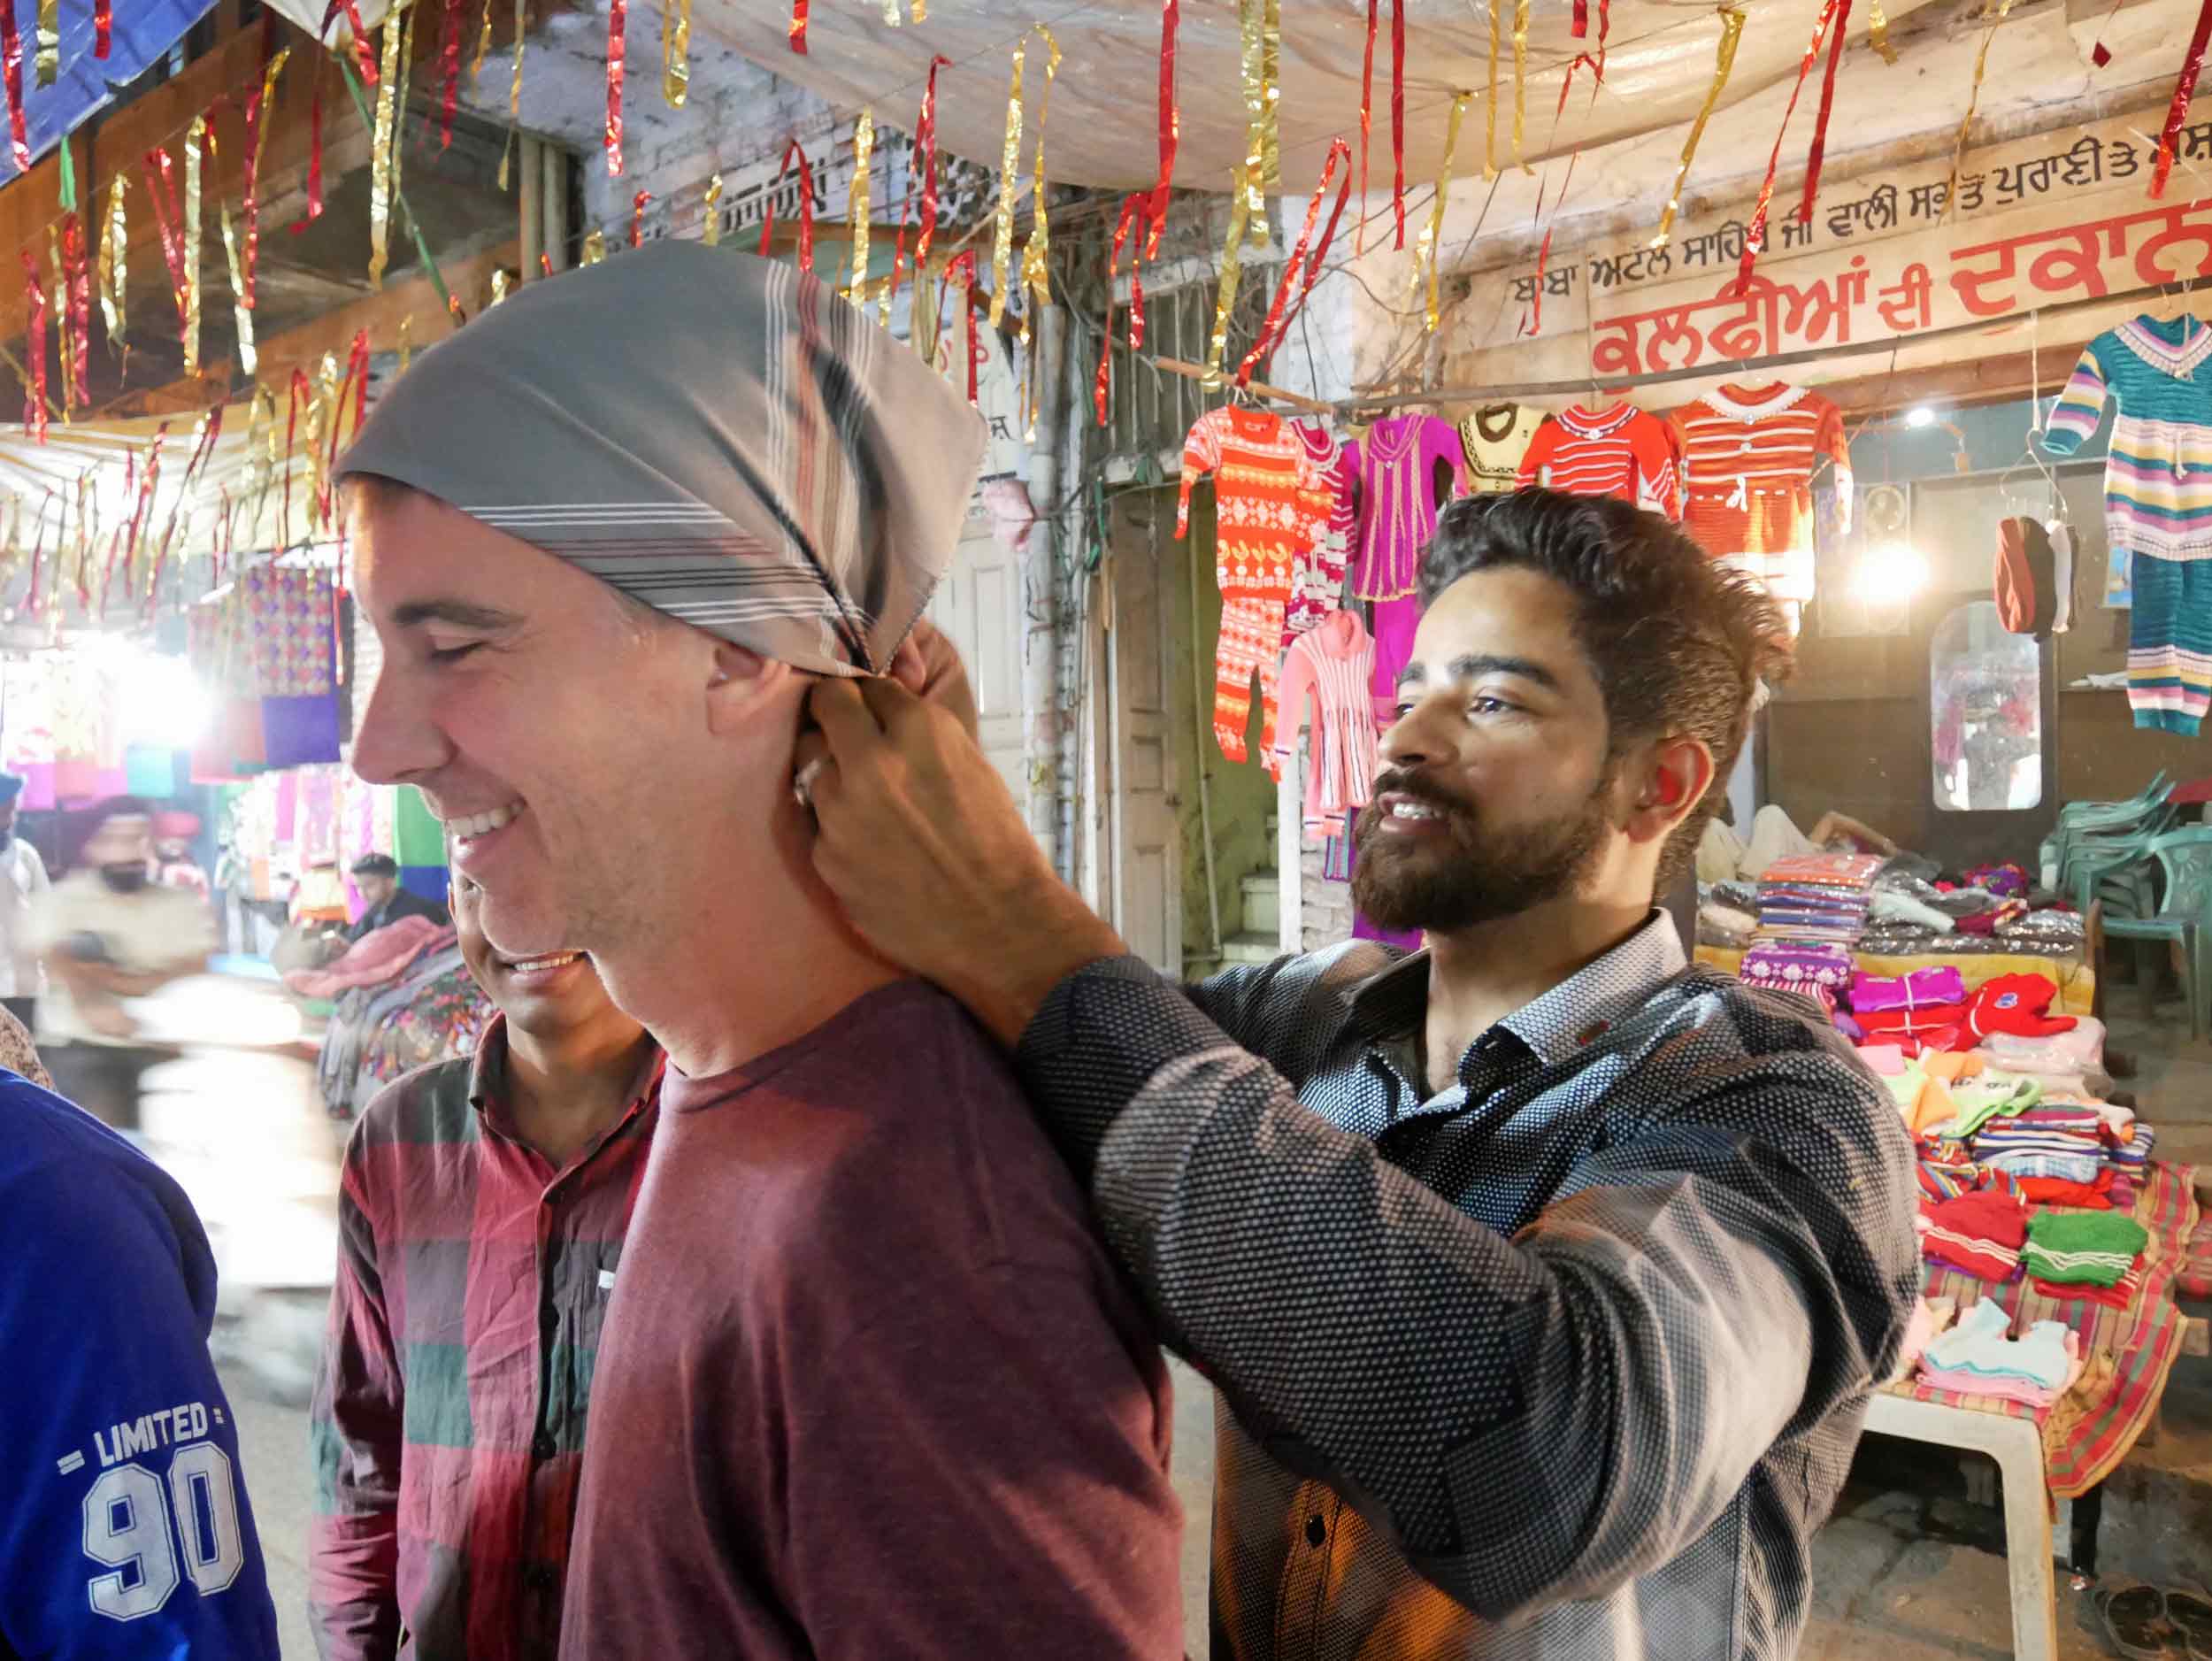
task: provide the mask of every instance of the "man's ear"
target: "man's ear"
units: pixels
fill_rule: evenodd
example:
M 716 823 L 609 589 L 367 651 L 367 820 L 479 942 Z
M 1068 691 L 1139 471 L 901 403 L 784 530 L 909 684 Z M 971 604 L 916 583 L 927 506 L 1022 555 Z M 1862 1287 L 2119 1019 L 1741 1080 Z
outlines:
M 769 658 L 733 642 L 711 638 L 705 694 L 709 731 L 717 736 L 725 736 L 757 726 L 763 707 L 786 686 L 793 672 L 787 664 Z
M 1637 789 L 1630 801 L 1627 829 L 1636 841 L 1663 842 L 1693 811 L 1712 785 L 1716 771 L 1713 757 L 1705 744 L 1692 737 L 1676 736 L 1655 743 L 1631 778 Z

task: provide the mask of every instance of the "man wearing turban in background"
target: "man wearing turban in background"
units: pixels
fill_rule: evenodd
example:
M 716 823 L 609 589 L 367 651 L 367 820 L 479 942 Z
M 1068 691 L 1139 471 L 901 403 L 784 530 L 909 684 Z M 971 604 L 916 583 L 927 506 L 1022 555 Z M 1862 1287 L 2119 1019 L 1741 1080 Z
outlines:
M 418 785 L 445 826 L 493 946 L 515 960 L 588 952 L 609 989 L 669 1053 L 663 1118 L 627 1238 L 576 1284 L 611 1300 L 597 1358 L 559 1653 L 572 1657 L 1179 1657 L 1178 1511 L 1168 1476 L 1170 1395 L 1159 1355 L 1089 1224 L 1082 1196 L 1026 1111 L 1004 1059 L 948 996 L 888 967 L 850 933 L 810 867 L 810 829 L 790 786 L 807 688 L 818 677 L 927 673 L 910 634 L 953 548 L 984 443 L 980 419 L 920 359 L 809 276 L 700 244 L 663 243 L 526 288 L 422 358 L 386 397 L 342 464 L 359 596 L 385 652 L 353 750 L 364 778 Z M 563 1315 L 523 1296 L 471 1316 L 522 1336 Z M 457 1339 L 403 1320 L 393 1338 L 411 1371 Z M 565 1450 L 583 1426 L 543 1423 L 531 1457 Z M 340 1510 L 389 1503 L 373 1481 L 332 1497 Z
M 36 1030 L 35 1008 L 42 980 L 38 945 L 34 934 L 34 907 L 49 888 L 49 875 L 40 853 L 17 830 L 18 803 L 26 781 L 15 775 L 0 773 L 0 1004 L 27 1029 Z

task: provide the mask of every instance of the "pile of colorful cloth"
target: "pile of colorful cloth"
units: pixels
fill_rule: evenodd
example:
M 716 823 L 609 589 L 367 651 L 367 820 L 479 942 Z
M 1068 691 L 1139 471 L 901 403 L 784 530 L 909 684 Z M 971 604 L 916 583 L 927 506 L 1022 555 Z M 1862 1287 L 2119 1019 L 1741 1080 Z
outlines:
M 1998 1034 L 2031 1039 L 2052 1036 L 2073 1030 L 2076 1017 L 2051 1017 L 2047 1012 L 2058 994 L 2055 984 L 2046 976 L 2027 973 L 1994 977 L 1968 994 L 1957 967 L 1941 966 L 1916 971 L 1901 980 L 1856 975 L 1851 982 L 1848 1017 L 1837 1024 L 1857 1043 L 1896 1043 L 1909 1057 L 1927 1050 L 1964 1051 L 1974 1049 Z
M 1758 889 L 1760 932 L 1763 936 L 1833 942 L 1849 948 L 1864 930 L 1870 904 L 1872 881 L 1886 862 L 1879 855 L 1814 854 L 1775 860 L 1763 874 Z
M 1935 1388 L 2021 1402 L 2039 1409 L 2050 1406 L 2080 1377 L 2084 1366 L 2078 1334 L 2060 1321 L 2034 1321 L 2020 1339 L 2010 1336 L 2011 1318 L 1994 1299 L 1985 1299 L 1970 1306 L 1953 1326 L 1927 1342 L 1919 1360 L 1919 1380 Z
M 2029 1222 L 2021 1259 L 2037 1290 L 2055 1297 L 2086 1297 L 2124 1308 L 2132 1290 L 2131 1278 L 2139 1279 L 2142 1253 L 2149 1239 L 2148 1231 L 2132 1217 L 2114 1211 L 2039 1211 Z
M 1848 948 L 1834 942 L 1762 939 L 1747 951 L 1738 971 L 1740 982 L 1770 990 L 1790 992 L 1813 998 L 1832 1017 L 1835 1012 L 1839 996 L 1848 987 L 1856 969 Z

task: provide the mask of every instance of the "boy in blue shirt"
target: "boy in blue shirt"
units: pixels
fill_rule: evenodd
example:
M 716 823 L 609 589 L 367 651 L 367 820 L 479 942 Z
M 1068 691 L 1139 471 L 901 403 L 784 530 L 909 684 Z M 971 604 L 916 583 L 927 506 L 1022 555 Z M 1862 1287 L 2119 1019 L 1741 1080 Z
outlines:
M 0 1661 L 278 1661 L 278 1637 L 258 1539 L 244 1489 L 235 1426 L 206 1346 L 215 1304 L 216 1270 L 205 1235 L 182 1189 L 156 1165 L 87 1113 L 11 1072 L 0 1074 Z

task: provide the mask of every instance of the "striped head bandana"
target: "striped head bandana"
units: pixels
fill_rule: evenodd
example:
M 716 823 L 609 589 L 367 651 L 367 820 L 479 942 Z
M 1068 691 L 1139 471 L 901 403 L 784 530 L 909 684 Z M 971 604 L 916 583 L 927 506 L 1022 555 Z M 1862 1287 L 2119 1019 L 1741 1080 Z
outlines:
M 422 356 L 383 398 L 339 466 L 338 476 L 378 475 L 424 491 L 487 525 L 572 563 L 656 610 L 799 669 L 839 676 L 881 673 L 921 613 L 954 550 L 987 442 L 983 419 L 932 366 L 822 284 L 785 265 L 696 243 L 664 242 L 533 284 Z

